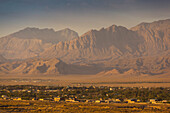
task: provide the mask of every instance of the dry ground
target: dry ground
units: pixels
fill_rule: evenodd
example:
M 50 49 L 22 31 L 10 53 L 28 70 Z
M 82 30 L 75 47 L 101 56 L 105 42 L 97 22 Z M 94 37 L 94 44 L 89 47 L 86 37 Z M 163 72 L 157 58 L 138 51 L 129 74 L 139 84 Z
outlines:
M 11 112 L 14 113 L 18 112 L 27 113 L 27 112 L 31 113 L 35 113 L 39 112 L 44 113 L 83 113 L 89 113 L 93 112 L 96 113 L 125 113 L 123 112 L 129 113 L 133 112 L 134 113 L 140 112 L 141 113 L 169 113 L 170 111 L 170 105 L 168 104 L 146 104 L 148 103 L 140 104 L 136 104 L 118 103 L 113 103 L 109 104 L 105 103 L 97 103 L 99 104 L 93 103 L 61 103 L 45 101 L 13 101 L 11 100 L 7 101 L 1 100 L 0 103 L 0 112 L 3 113 Z
M 78 85 L 83 86 L 88 86 L 92 85 L 99 86 L 112 86 L 117 87 L 121 86 L 126 87 L 142 87 L 140 86 L 147 87 L 170 87 L 170 76 L 168 75 L 156 75 L 150 76 L 144 75 L 146 76 L 140 75 L 141 76 L 127 75 L 106 75 L 98 74 L 96 75 L 0 75 L 0 85 L 31 85 L 54 85 L 65 86 L 67 85 L 74 86 Z

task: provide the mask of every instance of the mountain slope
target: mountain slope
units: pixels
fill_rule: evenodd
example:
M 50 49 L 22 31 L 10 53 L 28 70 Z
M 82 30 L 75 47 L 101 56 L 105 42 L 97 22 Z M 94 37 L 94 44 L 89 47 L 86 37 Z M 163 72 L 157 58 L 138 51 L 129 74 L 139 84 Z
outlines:
M 95 74 L 101 71 L 103 69 L 98 66 L 89 66 L 77 65 L 67 64 L 60 60 L 55 58 L 49 59 L 43 59 L 35 58 L 33 59 L 29 59 L 21 61 L 16 61 L 4 63 L 0 64 L 0 74 L 6 74 L 23 75 L 42 75 L 40 74 L 47 75 L 60 75 L 65 74 L 63 75 L 70 74 Z
M 27 34 L 22 31 L 24 35 L 23 36 L 18 32 L 18 36 L 15 34 L 11 37 L 5 37 L 0 39 L 0 52 L 4 57 L 13 59 L 17 58 L 20 59 L 24 59 L 32 57 L 39 57 L 39 59 L 21 61 L 9 63 L 4 63 L 0 65 L 0 69 L 1 73 L 5 73 L 9 74 L 13 73 L 18 74 L 47 74 L 45 75 L 54 74 L 95 74 L 99 73 L 105 75 L 116 75 L 120 74 L 129 75 L 150 75 L 169 74 L 170 66 L 170 19 L 166 20 L 162 20 L 149 23 L 143 23 L 136 26 L 130 29 L 120 26 L 113 25 L 107 28 L 103 28 L 99 30 L 91 30 L 88 32 L 77 38 L 68 38 L 68 41 L 62 41 L 53 43 L 44 38 L 46 37 L 46 32 L 43 31 L 45 36 L 43 39 L 42 37 L 34 38 L 34 33 L 27 38 Z M 67 32 L 68 29 L 62 33 L 69 37 L 70 33 Z M 61 59 L 62 61 L 54 59 L 54 58 Z M 50 37 L 51 41 L 54 39 Z M 21 35 L 23 37 L 18 37 Z M 13 36 L 17 36 L 16 38 Z M 63 63 L 63 61 L 67 63 Z
M 2 38 L 0 38 L 0 54 L 2 54 L 5 58 L 10 59 L 24 59 L 32 57 L 35 57 L 39 55 L 39 53 L 43 51 L 54 44 L 56 44 L 61 41 L 65 41 L 73 39 L 79 36 L 78 35 L 76 32 L 75 32 L 69 29 L 66 29 L 58 31 L 55 32 L 53 29 L 45 29 L 31 28 L 27 28 L 20 31 L 7 36 Z
M 55 57 L 60 58 L 68 62 L 74 62 L 84 60 L 94 60 L 92 61 L 99 60 L 103 60 L 111 58 L 116 58 L 122 56 L 129 56 L 133 55 L 133 56 L 137 55 L 140 56 L 140 51 L 142 46 L 140 46 L 143 42 L 144 41 L 136 32 L 126 29 L 125 27 L 112 25 L 108 28 L 104 29 L 104 28 L 98 31 L 94 30 L 92 30 L 86 33 L 77 39 L 65 42 L 61 42 L 47 49 L 39 55 L 45 57 Z
M 112 61 L 106 63 L 108 64 L 105 64 L 109 67 L 112 67 L 118 70 L 119 70 L 120 73 L 126 73 L 126 75 L 129 70 L 129 73 L 133 73 L 137 72 L 138 74 L 140 73 L 154 75 L 166 73 L 168 73 L 168 70 L 170 70 L 170 55 L 164 54 L 163 55 L 159 56 L 161 55 L 155 56 L 148 56 L 136 58 L 128 58 L 116 59 Z
M 6 60 L 1 54 L 0 56 L 0 63 L 3 62 L 7 61 Z
M 0 64 L 0 74 L 8 74 L 27 75 L 42 75 L 40 74 L 47 75 L 54 75 L 79 74 L 84 75 L 91 74 L 106 75 L 137 75 L 135 76 L 142 75 L 152 75 L 169 74 L 170 66 L 170 56 L 164 55 L 160 56 L 150 57 L 149 56 L 140 58 L 134 58 L 130 59 L 126 58 L 114 60 L 109 63 L 105 64 L 105 66 L 99 66 L 98 64 L 94 65 L 83 65 L 67 64 L 60 60 L 55 58 L 49 59 L 41 59 L 37 58 L 20 61 L 15 61 L 11 62 L 3 63 Z
M 150 23 L 142 23 L 130 29 L 136 32 L 141 36 L 143 37 L 145 41 L 144 42 L 143 46 L 145 49 L 144 48 L 144 53 L 142 53 L 147 55 L 160 54 L 158 53 L 162 52 L 166 51 L 170 49 L 170 19 L 166 19 L 168 20 L 161 20 Z
M 52 30 L 54 29 L 49 29 L 47 28 L 43 29 L 35 28 L 28 27 L 24 29 L 10 35 L 7 37 L 15 37 L 23 39 L 38 39 L 42 40 L 43 43 L 51 43 L 55 44 L 61 41 L 67 41 L 78 37 L 78 34 L 74 31 L 68 28 L 62 30 L 56 31 Z
M 170 19 L 166 20 L 157 21 L 152 23 L 143 23 L 129 30 L 124 27 L 120 26 L 116 26 L 114 25 L 109 27 L 105 29 L 103 28 L 98 31 L 96 30 L 92 30 L 86 33 L 77 39 L 71 40 L 72 41 L 61 42 L 49 48 L 45 51 L 40 54 L 40 56 L 45 57 L 55 57 L 60 58 L 67 61 L 68 62 L 84 62 L 91 61 L 89 62 L 105 60 L 112 59 L 123 57 L 136 57 L 147 56 L 156 55 L 167 51 L 168 53 L 170 42 Z
M 57 44 L 50 47 L 40 54 L 40 56 L 49 58 L 56 57 L 61 59 L 69 63 L 73 63 L 98 64 L 102 64 L 107 67 L 113 69 L 117 69 L 120 73 L 133 74 L 139 74 L 139 73 L 155 75 L 156 74 L 168 73 L 169 68 L 170 70 L 169 60 L 170 56 L 169 46 L 170 48 L 170 19 L 166 20 L 162 20 L 151 23 L 143 23 L 136 26 L 129 30 L 121 26 L 116 26 L 114 25 L 107 28 L 103 28 L 98 31 L 96 30 L 92 30 L 86 33 L 80 37 L 76 39 L 69 41 L 65 42 L 61 42 Z M 105 73 L 112 73 L 117 71 L 113 70 Z

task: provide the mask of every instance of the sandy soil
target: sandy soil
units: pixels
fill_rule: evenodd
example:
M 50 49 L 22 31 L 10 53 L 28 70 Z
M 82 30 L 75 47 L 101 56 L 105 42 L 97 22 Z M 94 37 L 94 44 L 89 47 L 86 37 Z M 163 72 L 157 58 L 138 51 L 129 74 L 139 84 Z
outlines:
M 114 75 L 106 75 L 98 74 L 96 75 L 47 75 L 23 75 L 0 75 L 0 85 L 55 85 L 64 86 L 68 85 L 73 86 L 88 86 L 92 85 L 99 86 L 110 86 L 121 87 L 119 86 L 128 87 L 170 87 L 170 79 L 169 75 L 156 75 L 152 76 L 148 75 L 142 75 L 138 76 L 132 75 L 120 75 L 122 74 Z

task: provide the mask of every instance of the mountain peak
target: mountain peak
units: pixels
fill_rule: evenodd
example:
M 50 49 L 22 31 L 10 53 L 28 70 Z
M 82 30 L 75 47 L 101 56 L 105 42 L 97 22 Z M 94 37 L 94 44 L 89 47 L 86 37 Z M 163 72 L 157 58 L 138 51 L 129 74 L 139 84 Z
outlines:
M 42 28 L 42 29 L 34 27 L 28 27 L 24 28 L 24 29 L 19 31 L 19 32 L 22 31 L 35 31 L 33 32 L 38 31 L 50 31 L 55 32 L 54 29 L 50 28 Z
M 113 24 L 113 25 L 107 28 L 106 29 L 106 30 L 112 32 L 121 31 L 124 30 L 122 31 L 127 30 L 128 30 L 128 29 L 122 26 L 118 26 Z
M 62 41 L 69 41 L 78 37 L 78 35 L 75 31 L 68 29 L 57 31 L 55 31 L 52 29 L 47 28 L 41 29 L 33 27 L 28 27 L 24 29 L 9 35 L 2 38 L 1 37 L 0 44 L 0 50 L 4 50 L 2 51 L 0 51 L 0 53 L 8 59 L 23 59 L 38 56 L 38 54 L 47 48 L 54 44 L 57 44 Z M 3 52 L 4 51 L 6 52 Z
M 66 28 L 62 30 L 70 31 L 74 31 L 69 28 Z
M 29 30 L 34 29 L 38 29 L 40 28 L 32 27 L 27 27 L 22 30 Z
M 170 19 L 165 19 L 167 20 L 160 20 L 149 23 L 147 22 L 143 22 L 131 28 L 131 30 L 135 30 L 139 29 L 143 27 L 143 28 L 148 27 L 153 27 L 153 29 L 155 25 L 155 27 L 162 26 L 162 27 L 169 26 L 170 24 Z
M 54 29 L 45 28 L 41 29 L 34 27 L 27 27 L 19 31 L 9 35 L 6 37 L 10 36 L 8 37 L 14 37 L 22 39 L 38 39 L 44 41 L 42 42 L 58 43 L 60 41 L 67 41 L 78 37 L 78 34 L 74 31 L 68 28 L 62 30 L 56 31 L 54 31 Z
M 70 32 L 72 34 L 73 33 L 77 35 L 78 38 L 78 33 L 73 30 L 69 28 L 64 28 L 66 29 L 59 30 L 58 32 L 68 33 L 70 36 Z

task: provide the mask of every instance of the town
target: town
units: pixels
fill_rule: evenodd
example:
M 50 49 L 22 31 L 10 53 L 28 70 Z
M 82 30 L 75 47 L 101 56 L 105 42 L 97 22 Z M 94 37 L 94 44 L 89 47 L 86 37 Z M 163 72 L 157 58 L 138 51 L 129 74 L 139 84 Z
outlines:
M 20 100 L 45 101 L 66 102 L 85 102 L 90 103 L 88 102 L 95 103 L 154 103 L 152 104 L 159 103 L 170 103 L 170 88 L 163 88 L 161 87 L 157 88 L 131 87 L 115 87 L 99 86 L 101 87 L 91 86 L 87 87 L 83 86 L 79 87 L 80 86 L 71 86 L 73 87 L 68 86 L 64 87 L 58 86 L 43 86 L 23 85 L 14 85 L 12 86 L 0 86 L 0 92 L 1 100 Z

